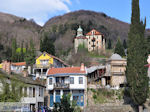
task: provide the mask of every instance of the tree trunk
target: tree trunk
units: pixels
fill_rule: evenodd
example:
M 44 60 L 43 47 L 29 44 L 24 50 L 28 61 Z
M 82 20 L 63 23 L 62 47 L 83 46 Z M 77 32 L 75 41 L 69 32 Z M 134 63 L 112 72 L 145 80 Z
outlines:
M 140 105 L 139 108 L 139 112 L 143 112 L 143 106 Z

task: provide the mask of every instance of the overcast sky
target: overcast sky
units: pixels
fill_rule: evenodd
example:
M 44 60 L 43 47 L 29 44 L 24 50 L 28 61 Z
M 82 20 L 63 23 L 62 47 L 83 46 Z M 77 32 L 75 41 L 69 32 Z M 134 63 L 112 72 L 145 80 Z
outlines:
M 107 14 L 107 15 L 120 20 L 126 22 L 130 23 L 131 13 L 131 0 L 0 0 L 0 12 L 3 12 L 11 14 L 29 19 L 34 19 L 38 24 L 42 25 L 49 19 L 53 17 L 58 15 L 62 15 L 69 12 L 78 10 L 82 9 L 86 10 L 90 10 L 99 12 L 103 12 Z M 140 0 L 141 18 L 142 19 L 144 20 L 145 16 L 147 19 L 147 28 L 150 28 L 150 9 L 149 4 L 150 6 L 150 0 Z

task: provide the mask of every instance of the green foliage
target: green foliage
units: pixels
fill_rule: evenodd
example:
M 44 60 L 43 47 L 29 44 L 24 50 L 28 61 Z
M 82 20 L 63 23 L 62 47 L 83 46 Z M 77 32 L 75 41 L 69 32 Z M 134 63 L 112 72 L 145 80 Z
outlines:
M 146 22 L 144 25 L 140 20 L 140 19 L 139 0 L 132 0 L 132 15 L 130 29 L 128 36 L 128 41 L 127 56 L 127 66 L 126 73 L 127 81 L 129 86 L 129 90 L 130 96 L 134 103 L 139 106 L 144 104 L 147 98 L 148 88 L 148 83 L 149 79 L 147 76 L 147 68 L 143 66 L 148 62 L 146 62 L 147 56 L 147 43 L 144 36 Z
M 22 40 L 21 47 L 22 48 L 18 48 L 16 39 L 13 39 L 12 42 L 12 53 L 11 60 L 14 62 L 19 62 L 24 61 L 25 56 L 24 58 L 26 51 L 26 50 L 27 49 L 23 48 L 23 43 L 24 43 Z
M 127 47 L 127 44 L 125 39 L 124 38 L 123 45 L 124 49 L 128 48 Z
M 95 100 L 97 99 L 97 95 L 95 93 L 93 96 L 94 101 Z
M 71 95 L 69 94 L 67 95 L 63 95 L 63 96 L 60 103 L 54 103 L 54 107 L 53 112 L 74 112 L 75 108 L 75 103 L 72 103 L 70 100 Z
M 21 48 L 17 48 L 16 51 L 17 54 L 21 54 Z M 26 48 L 23 48 L 23 53 L 26 53 Z
M 112 49 L 112 43 L 110 37 L 108 40 L 108 49 Z
M 32 38 L 30 41 L 30 46 L 26 53 L 25 58 L 25 62 L 26 60 L 27 65 L 33 65 L 35 62 L 35 56 L 36 58 L 35 50 Z
M 148 52 L 150 55 L 150 36 L 147 37 L 147 42 Z
M 44 39 L 40 41 L 40 51 L 44 52 L 45 51 L 50 54 L 55 55 L 55 51 L 54 40 L 49 37 L 47 33 L 44 34 Z
M 15 80 L 11 80 L 10 83 L 7 82 L 10 82 L 6 80 L 5 78 L 1 77 L 0 76 L 0 81 L 2 84 L 2 88 L 0 88 L 2 91 L 1 93 L 0 91 L 0 102 L 19 102 L 22 96 L 23 96 L 22 92 L 21 92 L 24 85 L 24 84 Z
M 111 100 L 109 99 L 113 99 L 114 95 L 115 95 L 113 90 L 102 89 L 94 90 L 96 89 L 91 89 L 91 90 L 93 93 L 93 98 L 96 104 L 97 103 L 106 103 L 108 99 Z
M 120 39 L 119 37 L 117 43 L 115 47 L 115 51 L 113 51 L 121 56 L 125 56 L 125 54 L 123 46 L 120 40 Z
M 15 37 L 12 41 L 12 53 L 11 60 L 14 62 L 18 61 L 17 60 L 17 53 L 16 55 L 17 43 Z

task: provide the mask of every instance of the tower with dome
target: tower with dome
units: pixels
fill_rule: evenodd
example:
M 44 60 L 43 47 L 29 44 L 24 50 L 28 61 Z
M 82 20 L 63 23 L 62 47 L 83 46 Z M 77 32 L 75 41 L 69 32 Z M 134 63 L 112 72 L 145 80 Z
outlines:
M 78 49 L 80 46 L 88 49 L 89 52 L 96 51 L 100 52 L 101 51 L 105 51 L 105 41 L 106 41 L 103 34 L 94 29 L 93 29 L 89 32 L 88 32 L 85 37 L 83 34 L 83 30 L 80 25 L 79 28 L 77 30 L 77 34 L 75 38 L 74 39 L 74 45 L 75 53 L 77 53 Z

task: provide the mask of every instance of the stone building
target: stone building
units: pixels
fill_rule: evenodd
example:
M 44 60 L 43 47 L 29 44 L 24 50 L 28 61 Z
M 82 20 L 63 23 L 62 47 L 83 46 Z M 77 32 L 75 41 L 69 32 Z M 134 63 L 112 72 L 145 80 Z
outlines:
M 120 87 L 120 85 L 125 83 L 126 82 L 126 78 L 125 73 L 127 63 L 126 59 L 122 58 L 121 56 L 117 54 L 113 54 L 107 61 L 106 66 L 106 72 L 105 77 L 107 77 L 105 80 L 105 82 L 112 87 Z
M 74 40 L 74 43 L 75 53 L 77 53 L 79 47 L 82 46 L 88 49 L 89 52 L 94 51 L 99 51 L 97 52 L 104 51 L 105 51 L 105 39 L 103 34 L 94 29 L 93 29 L 89 32 L 88 32 L 85 37 L 83 34 L 83 30 L 79 25 L 79 28 L 77 30 L 77 35 Z

